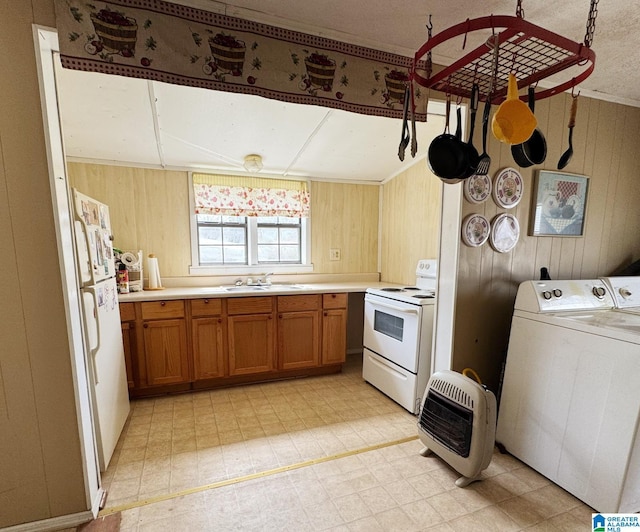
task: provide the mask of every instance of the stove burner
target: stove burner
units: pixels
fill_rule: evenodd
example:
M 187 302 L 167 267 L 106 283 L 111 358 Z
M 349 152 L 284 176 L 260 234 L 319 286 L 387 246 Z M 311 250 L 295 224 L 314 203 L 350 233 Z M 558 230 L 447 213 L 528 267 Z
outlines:
M 392 292 L 402 292 L 406 289 L 401 288 L 391 287 L 385 287 L 380 289 L 381 291 Z
M 420 299 L 430 299 L 435 297 L 435 295 L 431 294 L 417 294 L 413 296 L 412 297 Z
M 412 286 L 408 287 L 404 287 L 404 290 L 409 291 L 416 291 L 420 290 L 420 288 L 415 286 Z

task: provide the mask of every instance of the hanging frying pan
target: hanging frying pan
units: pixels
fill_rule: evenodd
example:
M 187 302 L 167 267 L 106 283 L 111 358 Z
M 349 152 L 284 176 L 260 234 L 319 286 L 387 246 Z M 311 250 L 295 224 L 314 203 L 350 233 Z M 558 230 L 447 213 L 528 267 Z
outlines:
M 450 95 L 447 95 L 446 107 L 445 128 L 443 134 L 439 135 L 433 139 L 429 147 L 428 154 L 428 161 L 431 171 L 437 176 L 447 183 L 456 183 L 463 177 L 469 166 L 467 145 L 461 139 L 461 135 L 453 135 L 449 133 L 450 102 Z M 461 130 L 460 120 L 458 120 L 458 130 Z
M 511 146 L 512 157 L 517 165 L 523 168 L 529 167 L 533 165 L 543 163 L 546 158 L 547 152 L 547 147 L 546 140 L 539 128 L 535 128 L 528 140 L 520 144 L 516 144 Z M 535 89 L 531 85 L 528 90 L 528 98 L 529 108 L 533 114 L 535 105 Z

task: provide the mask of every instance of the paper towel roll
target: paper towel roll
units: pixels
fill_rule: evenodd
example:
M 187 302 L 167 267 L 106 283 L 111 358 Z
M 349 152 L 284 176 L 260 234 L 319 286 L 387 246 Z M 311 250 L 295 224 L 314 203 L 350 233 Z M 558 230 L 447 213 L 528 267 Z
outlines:
M 134 266 L 138 264 L 139 260 L 139 259 L 134 253 L 130 252 L 123 252 L 120 257 L 121 262 L 126 265 L 129 270 L 133 269 Z
M 162 287 L 158 263 L 158 261 L 154 254 L 150 254 L 148 258 L 148 283 L 150 289 L 161 289 Z

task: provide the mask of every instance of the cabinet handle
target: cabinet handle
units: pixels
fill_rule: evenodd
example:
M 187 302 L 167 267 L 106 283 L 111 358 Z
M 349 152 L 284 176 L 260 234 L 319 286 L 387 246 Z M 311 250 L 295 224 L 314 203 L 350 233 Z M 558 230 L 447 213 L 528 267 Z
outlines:
M 146 322 L 143 326 L 144 328 L 148 328 L 148 324 Z
M 331 297 L 335 299 L 337 296 L 336 294 L 332 294 Z
M 209 304 L 209 299 L 205 299 L 204 302 L 205 304 Z
M 161 306 L 165 306 L 166 304 L 166 302 L 164 301 L 162 301 L 160 302 Z
M 328 316 L 328 312 L 325 311 L 324 314 L 325 317 Z
M 279 317 L 281 320 L 283 316 L 282 315 L 281 313 L 278 317 Z

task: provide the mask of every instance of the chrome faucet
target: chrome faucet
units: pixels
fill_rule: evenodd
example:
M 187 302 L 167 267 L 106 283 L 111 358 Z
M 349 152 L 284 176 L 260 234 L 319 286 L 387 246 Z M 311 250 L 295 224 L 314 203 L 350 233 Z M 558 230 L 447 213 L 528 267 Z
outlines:
M 241 278 L 239 278 L 234 281 L 235 286 L 242 286 L 244 283 L 242 279 Z
M 262 278 L 259 278 L 257 282 L 258 285 L 270 285 L 271 283 L 270 276 L 273 275 L 273 272 L 271 272 L 263 274 Z

